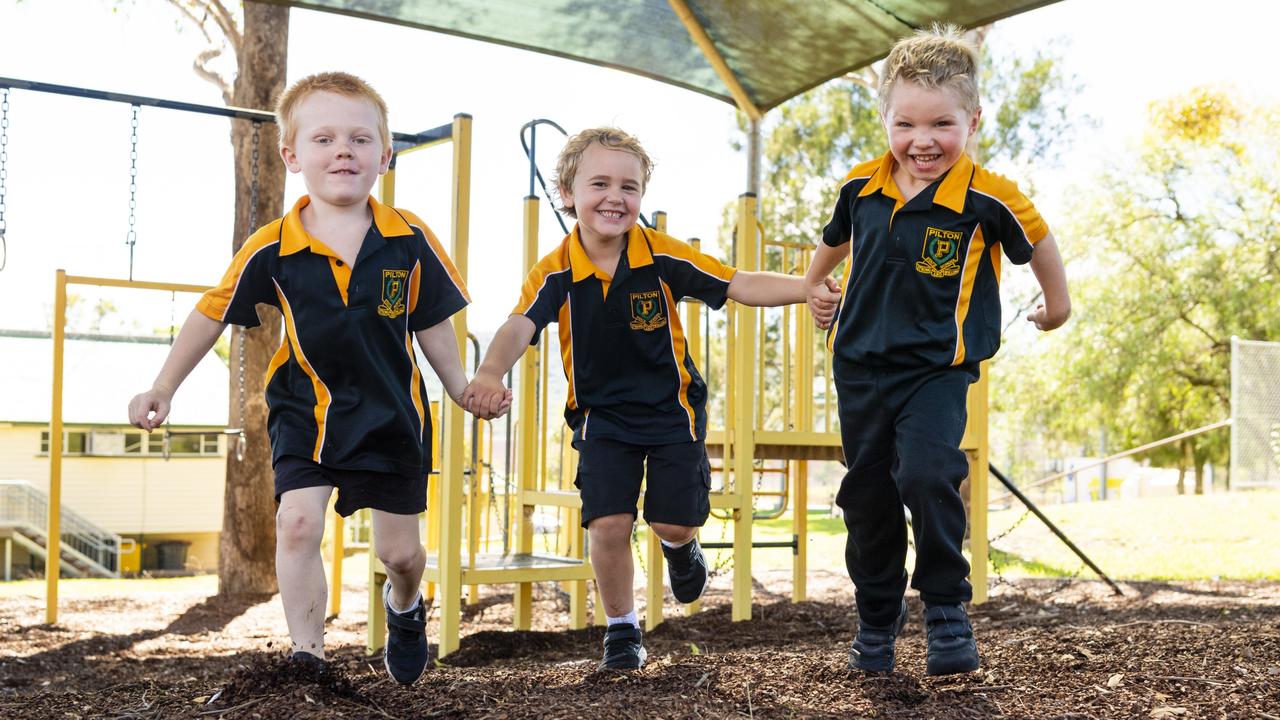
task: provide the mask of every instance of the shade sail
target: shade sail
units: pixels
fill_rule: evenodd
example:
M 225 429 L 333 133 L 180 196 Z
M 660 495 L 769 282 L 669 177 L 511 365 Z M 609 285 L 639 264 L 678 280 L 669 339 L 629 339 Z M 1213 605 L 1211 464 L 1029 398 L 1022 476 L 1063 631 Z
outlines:
M 762 113 L 819 84 L 882 58 L 897 39 L 939 20 L 972 28 L 1056 1 L 1048 0 L 401 0 L 310 0 L 287 2 L 290 6 L 352 15 L 515 47 L 626 71 L 698 92 L 733 104 L 738 85 L 741 99 Z M 705 31 L 706 43 L 700 46 L 694 36 Z M 723 59 L 720 71 L 714 65 Z

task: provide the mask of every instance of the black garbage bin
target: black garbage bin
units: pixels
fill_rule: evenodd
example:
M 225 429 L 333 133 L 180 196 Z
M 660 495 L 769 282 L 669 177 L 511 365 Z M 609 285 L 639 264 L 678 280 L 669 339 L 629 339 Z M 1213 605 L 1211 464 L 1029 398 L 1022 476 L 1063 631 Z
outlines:
M 190 542 L 181 540 L 168 540 L 155 543 L 157 565 L 159 570 L 185 570 L 187 552 Z

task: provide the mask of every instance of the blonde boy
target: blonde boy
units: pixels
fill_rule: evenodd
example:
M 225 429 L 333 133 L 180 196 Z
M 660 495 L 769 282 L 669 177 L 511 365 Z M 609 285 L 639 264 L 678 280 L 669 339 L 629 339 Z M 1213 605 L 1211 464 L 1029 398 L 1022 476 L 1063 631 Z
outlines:
M 329 496 L 337 489 L 336 509 L 343 515 L 371 507 L 375 545 L 389 577 L 382 591 L 390 629 L 384 663 L 395 680 L 408 685 L 420 676 L 426 662 L 425 613 L 418 589 L 425 562 L 416 516 L 425 508 L 425 478 L 431 467 L 431 427 L 424 385 L 412 347 L 413 336 L 451 398 L 459 402 L 466 383 L 449 317 L 470 302 L 464 285 L 442 246 L 422 221 L 409 212 L 380 204 L 368 194 L 378 176 L 387 171 L 392 154 L 385 102 L 371 86 L 348 73 L 310 75 L 291 86 L 279 99 L 280 155 L 289 171 L 302 174 L 308 192 L 287 215 L 257 230 L 238 251 L 220 284 L 201 298 L 189 316 L 151 389 L 135 397 L 129 405 L 130 423 L 149 431 L 164 423 L 173 393 L 227 325 L 258 326 L 257 303 L 271 304 L 283 314 L 285 337 L 268 370 L 266 389 L 277 503 L 276 569 L 292 647 L 291 660 L 314 670 L 322 668 L 326 583 L 319 550 Z
M 881 114 L 891 151 L 854 168 L 847 178 L 806 277 L 812 302 L 824 302 L 827 275 L 847 257 L 843 298 L 830 334 L 847 472 L 837 496 L 848 530 L 846 565 L 855 586 L 859 628 L 850 652 L 850 666 L 872 672 L 892 672 L 895 641 L 906 621 L 906 521 L 901 507 L 909 508 L 917 558 L 910 584 L 921 594 L 928 641 L 927 674 L 939 675 L 977 670 L 980 658 L 963 604 L 971 599 L 967 562 L 960 552 L 967 520 L 958 487 L 968 474 L 967 459 L 958 446 L 965 428 L 967 387 L 979 376 L 979 363 L 995 354 L 1000 342 L 999 253 L 1015 264 L 1030 263 L 1045 302 L 1026 318 L 1044 331 L 1065 323 L 1071 309 L 1062 262 L 1047 225 L 1015 184 L 974 164 L 965 154 L 966 143 L 976 133 L 981 113 L 977 88 L 977 54 L 952 26 L 902 39 L 891 51 L 882 70 Z
M 681 298 L 694 297 L 717 309 L 728 299 L 762 307 L 804 302 L 807 296 L 801 278 L 773 273 L 737 271 L 669 236 L 636 224 L 653 162 L 635 138 L 616 128 L 595 128 L 572 136 L 560 154 L 555 178 L 565 214 L 578 219 L 572 233 L 529 272 L 517 306 L 495 337 L 463 400 L 468 408 L 483 415 L 498 410 L 507 395 L 501 379 L 550 322 L 557 322 L 568 391 L 565 415 L 580 454 L 576 483 L 583 497 L 582 521 L 590 536 L 591 559 L 608 622 L 601 668 L 641 668 L 646 657 L 634 604 L 631 538 L 642 478 L 647 480 L 643 516 L 662 541 L 674 597 L 687 604 L 701 596 L 707 581 L 707 566 L 694 535 L 709 514 L 709 466 L 705 449 L 707 387 L 688 353 L 676 305 Z M 811 300 L 819 317 L 830 320 L 837 296 L 831 291 L 824 309 L 820 291 Z

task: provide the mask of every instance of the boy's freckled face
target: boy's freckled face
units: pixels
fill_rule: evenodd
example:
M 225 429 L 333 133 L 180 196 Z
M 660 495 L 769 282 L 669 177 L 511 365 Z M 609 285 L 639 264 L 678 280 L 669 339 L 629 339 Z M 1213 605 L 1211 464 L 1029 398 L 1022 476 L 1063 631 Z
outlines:
M 577 214 L 580 234 L 583 240 L 608 241 L 622 236 L 636 223 L 644 190 L 643 171 L 640 159 L 628 152 L 607 148 L 593 142 L 582 154 L 571 188 L 561 188 L 561 195 L 565 206 L 574 208 Z
M 366 99 L 321 91 L 310 94 L 299 103 L 294 113 L 296 132 L 293 142 L 280 150 L 283 159 L 290 172 L 301 172 L 312 201 L 341 206 L 365 202 L 378 176 L 387 171 L 391 153 L 390 148 L 384 149 L 379 129 L 379 115 L 375 106 Z
M 929 88 L 904 79 L 893 86 L 884 121 L 891 151 L 897 165 L 894 175 L 900 185 L 908 184 L 919 189 L 940 177 L 956 163 L 964 152 L 968 138 L 976 131 L 981 109 L 971 114 L 966 111 L 955 91 L 947 87 Z

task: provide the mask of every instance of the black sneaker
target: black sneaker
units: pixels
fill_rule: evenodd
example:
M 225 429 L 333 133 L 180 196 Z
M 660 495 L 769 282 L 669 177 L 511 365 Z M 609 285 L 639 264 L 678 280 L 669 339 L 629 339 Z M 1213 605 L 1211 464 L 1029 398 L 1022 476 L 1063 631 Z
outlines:
M 694 602 L 701 597 L 709 581 L 707 564 L 698 541 L 695 537 L 689 543 L 677 548 L 671 548 L 664 544 L 661 547 L 667 562 L 672 592 L 677 600 L 686 604 Z
M 293 651 L 286 661 L 287 672 L 296 678 L 311 681 L 318 680 L 325 672 L 327 665 L 325 660 L 311 653 L 303 651 Z
M 399 614 L 393 610 L 390 603 L 391 584 L 389 580 L 384 584 L 383 601 L 386 614 L 388 633 L 384 656 L 384 665 L 391 676 L 398 682 L 404 685 L 410 685 L 420 677 L 425 667 L 428 655 L 428 645 L 425 633 L 426 613 L 422 597 L 419 593 L 414 610 Z
M 642 634 L 640 628 L 627 623 L 609 625 L 604 638 L 604 655 L 599 669 L 638 669 L 642 667 L 648 655 L 642 644 Z
M 849 652 L 849 668 L 874 673 L 889 673 L 893 671 L 895 662 L 895 646 L 897 637 L 903 629 L 907 620 L 907 604 L 903 599 L 899 614 L 890 626 L 873 626 L 859 621 L 859 628 Z
M 955 674 L 973 671 L 979 668 L 979 656 L 969 620 L 963 605 L 939 605 L 925 608 L 924 619 L 928 640 L 926 673 L 931 676 Z

